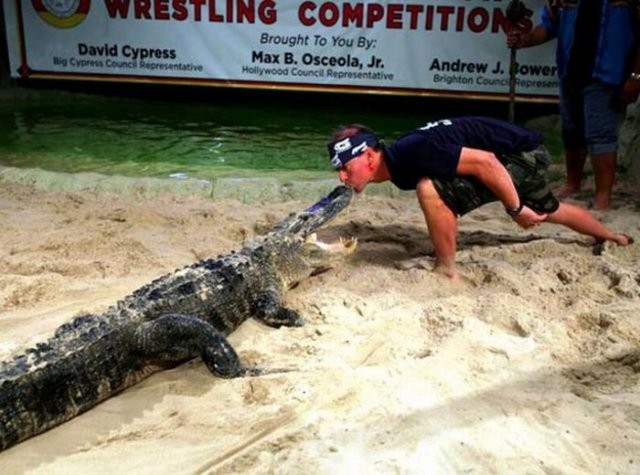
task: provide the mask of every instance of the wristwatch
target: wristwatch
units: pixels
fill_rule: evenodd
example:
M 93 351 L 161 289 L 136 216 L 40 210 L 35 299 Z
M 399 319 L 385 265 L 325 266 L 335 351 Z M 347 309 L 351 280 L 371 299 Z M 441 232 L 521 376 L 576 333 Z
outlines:
M 629 77 L 631 78 L 629 79 L 636 81 L 640 81 L 640 73 L 638 73 L 632 72 Z
M 522 200 L 517 208 L 505 208 L 506 213 L 513 218 L 514 217 L 518 216 L 521 212 L 524 206 L 522 202 Z

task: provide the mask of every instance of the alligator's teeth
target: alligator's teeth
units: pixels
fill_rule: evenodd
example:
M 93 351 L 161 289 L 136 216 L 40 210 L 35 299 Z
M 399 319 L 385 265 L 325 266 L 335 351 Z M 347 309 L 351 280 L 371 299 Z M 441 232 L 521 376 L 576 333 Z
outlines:
M 339 239 L 339 243 L 345 247 L 349 247 L 358 245 L 357 244 L 357 238 L 355 237 L 346 238 L 340 237 Z

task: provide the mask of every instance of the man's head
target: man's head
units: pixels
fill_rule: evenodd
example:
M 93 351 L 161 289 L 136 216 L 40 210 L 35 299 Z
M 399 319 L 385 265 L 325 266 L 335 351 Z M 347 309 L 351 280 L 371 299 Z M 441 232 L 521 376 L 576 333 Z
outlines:
M 373 181 L 380 160 L 381 140 L 369 127 L 359 124 L 351 124 L 338 127 L 331 136 L 328 148 L 330 161 L 339 174 L 339 179 L 353 188 L 357 192 L 361 192 L 369 182 Z

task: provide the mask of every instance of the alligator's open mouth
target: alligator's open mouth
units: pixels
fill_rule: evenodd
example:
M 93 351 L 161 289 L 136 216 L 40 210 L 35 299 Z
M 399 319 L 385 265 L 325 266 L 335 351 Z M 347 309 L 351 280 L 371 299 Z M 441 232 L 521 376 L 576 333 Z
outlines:
M 346 255 L 353 253 L 357 246 L 357 238 L 353 237 L 349 238 L 344 238 L 340 237 L 338 241 L 328 243 L 318 240 L 317 233 L 311 233 L 305 240 L 305 244 L 313 245 L 326 253 Z
M 353 253 L 357 246 L 357 238 L 351 238 L 346 239 L 342 238 L 334 242 L 329 243 L 318 240 L 316 233 L 313 233 L 306 238 L 304 245 L 304 254 L 307 261 L 314 269 L 311 275 L 316 275 L 331 269 L 334 263 L 348 255 Z

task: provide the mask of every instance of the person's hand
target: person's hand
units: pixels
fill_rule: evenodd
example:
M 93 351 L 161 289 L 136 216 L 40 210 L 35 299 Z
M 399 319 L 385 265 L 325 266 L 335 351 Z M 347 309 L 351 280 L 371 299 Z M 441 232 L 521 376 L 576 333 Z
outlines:
M 512 28 L 507 34 L 506 41 L 508 47 L 516 49 L 523 47 L 524 41 L 524 35 L 521 30 L 516 28 Z
M 517 215 L 512 218 L 519 226 L 525 229 L 529 229 L 538 225 L 546 220 L 548 215 L 546 213 L 540 214 L 534 211 L 528 207 L 524 206 L 521 212 Z
M 637 99 L 640 94 L 640 81 L 629 78 L 624 84 L 621 94 L 621 98 L 624 105 L 634 103 Z

